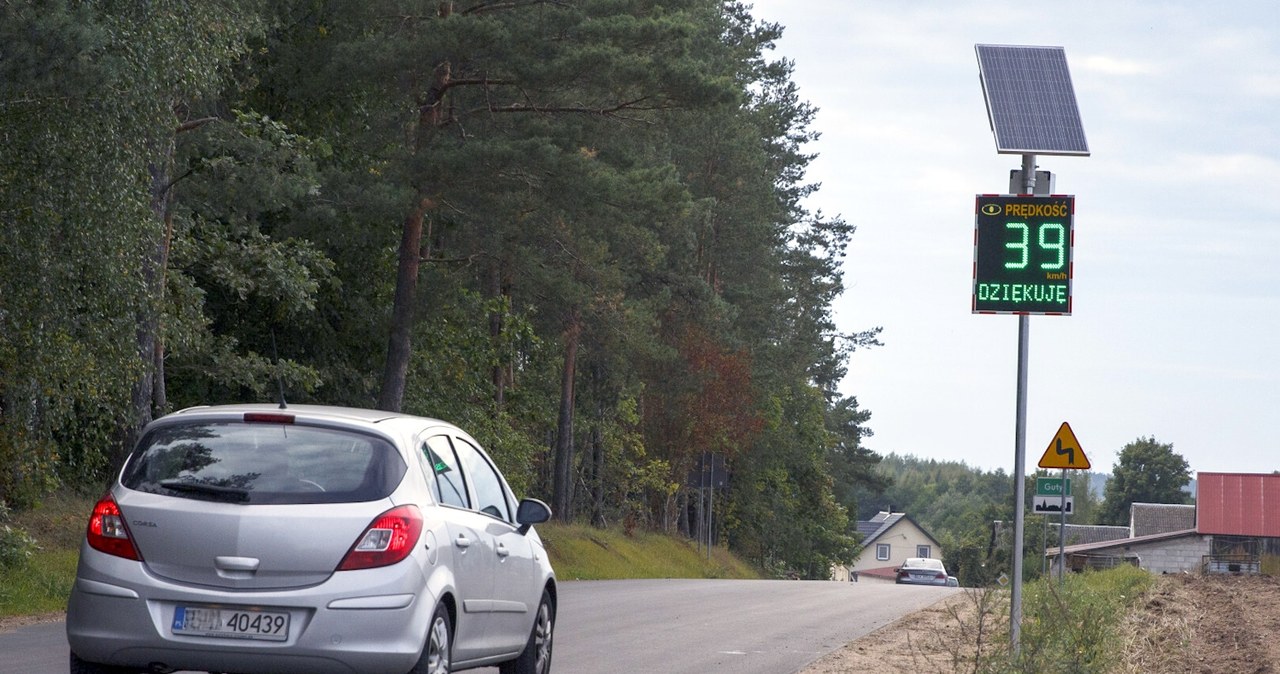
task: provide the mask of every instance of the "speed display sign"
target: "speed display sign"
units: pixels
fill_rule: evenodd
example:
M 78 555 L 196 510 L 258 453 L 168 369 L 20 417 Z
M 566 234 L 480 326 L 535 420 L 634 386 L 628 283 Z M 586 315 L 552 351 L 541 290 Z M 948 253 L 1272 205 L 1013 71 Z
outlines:
M 972 312 L 980 313 L 1071 315 L 1071 308 L 1074 196 L 1066 195 L 1041 196 L 1023 195 L 977 195 L 975 209 L 974 264 Z

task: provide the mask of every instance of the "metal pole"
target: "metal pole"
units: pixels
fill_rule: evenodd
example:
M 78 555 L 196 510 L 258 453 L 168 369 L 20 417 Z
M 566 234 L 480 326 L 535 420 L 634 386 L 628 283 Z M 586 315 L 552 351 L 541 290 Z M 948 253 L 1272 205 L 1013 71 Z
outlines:
M 1022 613 L 1023 557 L 1023 535 L 1025 511 L 1025 445 L 1029 319 L 1028 315 L 1020 315 L 1018 319 L 1018 369 L 1014 482 L 1015 500 L 1015 513 L 1011 610 L 1011 647 L 1016 656 L 1020 650 L 1020 626 Z
M 1058 583 L 1061 586 L 1066 559 L 1064 549 L 1065 543 L 1065 531 L 1066 503 L 1067 499 L 1066 492 L 1067 479 L 1066 474 L 1066 468 L 1062 468 L 1062 490 L 1060 506 L 1059 552 Z
M 1044 553 L 1047 553 L 1047 545 L 1048 517 L 1047 514 L 1042 516 L 1043 527 L 1042 536 L 1042 549 Z M 1047 575 L 1048 567 L 1047 556 L 1042 555 L 1042 573 Z M 1037 496 L 1039 495 L 1037 491 Z
M 1027 392 L 1027 376 L 1029 343 L 1029 316 L 1021 313 L 1018 324 L 1018 349 L 1014 484 L 1015 488 L 1015 515 L 1013 561 L 1013 576 L 1010 618 L 1011 648 L 1015 655 L 1020 653 L 1020 626 L 1022 615 L 1023 555 L 1023 535 L 1025 511 L 1025 451 Z M 1033 194 L 1035 183 L 1035 154 L 1024 154 L 1022 158 L 1023 183 L 1026 194 Z

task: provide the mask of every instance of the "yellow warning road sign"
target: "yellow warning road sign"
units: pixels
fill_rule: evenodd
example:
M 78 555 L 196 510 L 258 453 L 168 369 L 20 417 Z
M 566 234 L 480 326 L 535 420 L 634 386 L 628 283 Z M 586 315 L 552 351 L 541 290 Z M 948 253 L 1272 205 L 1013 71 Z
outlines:
M 1057 433 L 1038 462 L 1038 467 L 1048 469 L 1089 469 L 1091 464 L 1067 422 L 1063 422 Z

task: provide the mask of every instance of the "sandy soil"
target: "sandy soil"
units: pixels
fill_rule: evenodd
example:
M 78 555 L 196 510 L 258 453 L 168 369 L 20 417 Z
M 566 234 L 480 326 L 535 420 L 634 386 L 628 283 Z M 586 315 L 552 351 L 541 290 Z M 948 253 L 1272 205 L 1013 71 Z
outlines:
M 1162 576 L 1121 628 L 1124 651 L 1118 671 L 1127 674 L 1219 674 L 1280 674 L 1280 578 L 1261 576 Z M 992 630 L 994 626 L 976 621 L 985 598 L 980 592 L 966 591 L 885 627 L 813 663 L 799 674 L 844 674 L 863 671 L 890 674 L 973 671 L 978 630 Z

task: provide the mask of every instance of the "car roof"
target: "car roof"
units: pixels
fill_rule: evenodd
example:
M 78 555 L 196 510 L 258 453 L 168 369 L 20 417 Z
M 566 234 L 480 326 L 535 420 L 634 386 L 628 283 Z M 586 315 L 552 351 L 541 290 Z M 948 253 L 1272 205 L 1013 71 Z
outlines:
M 282 406 L 275 403 L 247 403 L 188 407 L 168 416 L 180 416 L 186 418 L 201 416 L 232 416 L 249 412 L 290 414 L 303 418 L 314 418 L 337 419 L 375 424 L 391 420 L 406 420 L 423 421 L 443 424 L 447 423 L 438 419 L 382 410 L 337 406 L 303 404 Z

